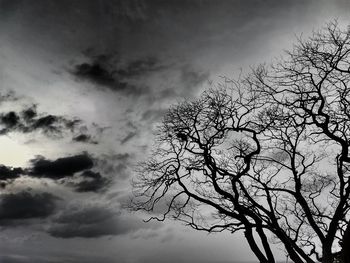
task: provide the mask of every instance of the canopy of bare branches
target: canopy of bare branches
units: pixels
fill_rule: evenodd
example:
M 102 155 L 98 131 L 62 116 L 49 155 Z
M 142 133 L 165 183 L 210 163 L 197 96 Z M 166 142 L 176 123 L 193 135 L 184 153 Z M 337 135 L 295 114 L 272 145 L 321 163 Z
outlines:
M 271 66 L 259 66 L 246 76 L 236 80 L 226 79 L 220 87 L 206 91 L 199 99 L 178 104 L 169 110 L 159 128 L 157 136 L 157 146 L 149 160 L 139 166 L 138 177 L 134 182 L 135 198 L 131 208 L 152 212 L 152 217 L 161 220 L 170 217 L 184 222 L 195 229 L 211 232 L 230 231 L 243 231 L 251 249 L 260 262 L 272 263 L 276 260 L 270 243 L 280 243 L 294 263 L 333 262 L 338 259 L 349 263 L 347 252 L 341 250 L 349 241 L 349 233 L 350 157 L 350 31 L 341 29 L 334 21 L 324 29 L 314 33 L 309 39 L 299 39 L 292 50 L 277 63 Z

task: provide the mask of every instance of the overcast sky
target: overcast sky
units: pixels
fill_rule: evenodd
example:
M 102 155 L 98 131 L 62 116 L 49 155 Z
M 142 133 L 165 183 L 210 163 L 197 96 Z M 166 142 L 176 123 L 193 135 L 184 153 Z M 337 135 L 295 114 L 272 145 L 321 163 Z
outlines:
M 178 1 L 164 0 L 0 0 L 0 188 L 0 262 L 65 262 L 69 263 L 88 262 L 127 263 L 176 262 L 228 263 L 255 260 L 242 237 L 225 234 L 208 235 L 191 230 L 171 221 L 144 223 L 140 214 L 131 214 L 122 207 L 131 195 L 130 181 L 133 176 L 133 168 L 138 161 L 144 160 L 152 147 L 153 134 L 157 123 L 170 105 L 186 98 L 194 98 L 211 84 L 220 81 L 220 76 L 232 77 L 254 65 L 272 60 L 291 48 L 296 36 L 307 35 L 335 18 L 344 26 L 350 24 L 350 1 L 254 0 L 211 1 L 207 0 Z

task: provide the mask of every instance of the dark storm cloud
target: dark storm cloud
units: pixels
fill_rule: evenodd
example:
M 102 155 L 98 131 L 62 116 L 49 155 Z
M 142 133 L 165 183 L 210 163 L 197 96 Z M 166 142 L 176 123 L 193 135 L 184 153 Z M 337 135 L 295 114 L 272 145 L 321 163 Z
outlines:
M 78 176 L 82 179 L 78 182 L 74 182 L 70 183 L 73 187 L 76 192 L 97 192 L 103 190 L 110 182 L 111 181 L 104 177 L 99 173 L 88 170 L 89 171 L 85 171 Z
M 109 177 L 102 176 L 100 172 L 90 170 L 98 160 L 85 153 L 77 155 L 59 158 L 55 160 L 48 160 L 41 156 L 40 156 L 35 159 L 31 160 L 32 167 L 27 170 L 30 176 L 40 178 L 49 178 L 57 181 L 61 184 L 71 188 L 76 192 L 82 193 L 85 192 L 100 192 L 106 189 L 112 181 L 109 173 Z
M 32 193 L 24 191 L 24 192 L 5 194 L 1 195 L 0 200 L 0 224 L 5 225 L 12 225 L 18 223 L 17 219 L 18 220 L 28 219 L 35 218 L 45 218 L 49 216 L 54 213 L 56 206 L 56 201 L 59 199 L 53 195 L 49 193 Z
M 91 63 L 84 63 L 76 65 L 72 73 L 79 78 L 84 80 L 84 79 L 100 85 L 108 87 L 116 91 L 122 90 L 128 87 L 127 83 L 119 81 L 116 76 L 114 76 L 113 72 L 108 69 L 103 65 L 98 63 L 99 62 L 93 62 Z
M 95 159 L 86 153 L 76 155 L 63 157 L 53 160 L 46 159 L 42 156 L 38 156 L 34 159 L 30 160 L 31 166 L 28 168 L 13 167 L 0 165 L 0 186 L 5 187 L 9 184 L 15 182 L 13 180 L 22 176 L 27 176 L 35 178 L 46 178 L 51 179 L 62 185 L 72 188 L 76 192 L 100 192 L 106 189 L 112 181 L 111 177 L 115 174 L 109 171 L 108 176 L 102 176 L 100 172 L 90 170 L 98 162 L 100 167 L 95 168 L 103 171 L 107 171 L 109 167 L 101 167 L 101 164 L 105 164 L 106 162 L 99 159 Z M 123 167 L 124 171 L 128 166 Z
M 24 173 L 23 169 L 21 168 L 16 168 L 8 166 L 2 165 L 0 165 L 0 181 L 5 180 L 18 178 L 20 175 Z
M 5 112 L 0 114 L 0 126 L 1 124 L 0 134 L 4 135 L 15 131 L 24 133 L 28 133 L 36 131 L 40 131 L 46 135 L 51 136 L 61 135 L 63 132 L 68 131 L 72 132 L 78 125 L 81 121 L 77 119 L 70 119 L 62 116 L 58 116 L 49 114 L 40 114 L 38 117 L 35 107 L 31 107 L 26 109 L 19 113 L 14 111 Z
M 205 71 L 198 69 L 194 66 L 189 64 L 176 63 L 162 62 L 154 56 L 149 56 L 121 62 L 119 58 L 107 55 L 91 55 L 90 52 L 88 56 L 90 61 L 75 65 L 73 70 L 69 72 L 80 80 L 89 81 L 100 86 L 106 87 L 111 90 L 117 92 L 121 92 L 122 94 L 135 96 L 146 95 L 150 97 L 156 97 L 159 99 L 167 99 L 179 96 L 191 96 L 193 91 L 197 89 L 200 85 L 209 79 L 210 75 L 209 71 Z M 144 82 L 144 79 L 154 74 L 162 74 L 160 73 L 174 75 L 178 76 L 176 89 L 171 92 L 168 89 L 164 91 L 150 89 Z
M 60 133 L 63 129 L 67 129 L 72 130 L 76 125 L 76 124 L 80 122 L 79 120 L 69 120 L 63 117 L 51 115 L 49 115 L 38 118 L 32 122 L 32 126 L 27 128 L 30 131 L 40 129 L 45 133 Z
M 141 221 L 135 218 L 128 216 L 124 216 L 119 213 L 114 211 L 110 208 L 97 205 L 84 207 L 70 207 L 60 213 L 53 221 L 51 226 L 47 232 L 53 236 L 63 238 L 68 238 L 79 237 L 92 238 L 109 235 L 120 235 L 135 231 L 142 228 L 154 228 L 159 226 L 159 224 L 145 224 Z
M 98 142 L 94 139 L 91 137 L 93 136 L 83 133 L 81 134 L 80 134 L 74 137 L 73 138 L 72 140 L 76 142 L 89 143 L 94 144 L 98 144 Z
M 86 61 L 82 63 L 74 65 L 74 68 L 70 70 L 70 73 L 75 76 L 80 80 L 90 81 L 90 82 L 112 89 L 110 90 L 119 91 L 126 89 L 129 85 L 121 80 L 116 74 L 115 68 L 118 61 L 120 59 L 113 55 L 107 54 L 95 54 L 96 52 L 91 49 L 86 49 L 83 53 L 86 57 Z
M 100 141 L 103 134 L 110 127 L 101 127 L 97 124 L 93 122 L 91 126 L 89 128 L 85 125 L 81 125 L 74 133 L 75 133 L 72 139 L 73 143 L 74 142 L 89 144 L 99 144 L 99 140 Z
M 23 110 L 21 114 L 23 117 L 23 119 L 27 122 L 29 122 L 34 119 L 33 118 L 37 116 L 37 108 L 36 110 L 37 106 L 36 105 L 32 105 L 32 106 L 27 108 Z
M 20 119 L 16 112 L 10 111 L 12 112 L 4 113 L 6 114 L 1 114 L 0 119 L 1 124 L 2 124 L 6 127 L 5 130 L 9 130 L 19 125 L 19 121 Z M 4 130 L 3 129 L 1 133 L 3 133 Z
M 148 87 L 133 83 L 137 80 L 149 74 L 163 70 L 168 67 L 163 65 L 154 57 L 147 57 L 125 62 L 121 62 L 116 56 L 103 54 L 97 55 L 90 54 L 93 51 L 84 52 L 88 61 L 76 65 L 69 72 L 78 79 L 88 81 L 116 92 L 122 92 L 127 95 L 138 95 L 146 93 L 148 90 Z
M 61 138 L 65 135 L 70 134 L 72 135 L 72 141 L 76 142 L 92 144 L 98 144 L 98 140 L 104 130 L 94 123 L 92 129 L 89 129 L 85 126 L 83 121 L 75 117 L 68 117 L 38 112 L 36 103 L 33 105 L 18 111 L 0 111 L 0 135 L 6 135 L 12 132 L 27 133 L 40 132 L 46 136 L 57 139 Z M 11 101 L 11 98 L 7 99 Z
M 72 176 L 76 173 L 92 168 L 94 164 L 92 157 L 87 154 L 81 154 L 67 157 L 59 158 L 55 160 L 48 160 L 41 156 L 31 160 L 32 167 L 29 172 L 31 176 L 48 178 L 55 179 L 60 179 L 66 177 Z

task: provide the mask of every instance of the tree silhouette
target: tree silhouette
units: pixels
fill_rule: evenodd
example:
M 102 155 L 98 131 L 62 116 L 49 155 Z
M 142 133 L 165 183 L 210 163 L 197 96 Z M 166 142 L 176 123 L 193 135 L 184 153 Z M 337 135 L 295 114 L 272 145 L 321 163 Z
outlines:
M 297 263 L 330 262 L 349 262 L 350 232 L 349 222 L 350 168 L 350 29 L 342 30 L 336 22 L 331 22 L 323 29 L 314 33 L 308 40 L 299 39 L 290 52 L 277 63 L 271 66 L 259 66 L 249 74 L 236 80 L 226 79 L 223 85 L 205 92 L 196 100 L 184 102 L 170 108 L 158 130 L 155 148 L 150 159 L 140 165 L 137 178 L 134 182 L 135 197 L 132 206 L 134 210 L 159 211 L 159 207 L 167 207 L 163 214 L 153 212 L 151 219 L 163 220 L 168 217 L 181 221 L 197 230 L 212 232 L 229 231 L 233 233 L 243 231 L 248 244 L 260 262 L 269 263 L 276 262 L 271 243 L 280 243 L 291 260 Z

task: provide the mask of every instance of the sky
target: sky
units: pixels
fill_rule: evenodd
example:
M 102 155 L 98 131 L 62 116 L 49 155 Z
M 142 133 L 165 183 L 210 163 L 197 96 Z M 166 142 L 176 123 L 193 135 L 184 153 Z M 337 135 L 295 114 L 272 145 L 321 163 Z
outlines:
M 36 262 L 41 263 L 68 262 L 142 263 L 169 262 L 236 263 L 255 260 L 242 236 L 223 233 L 212 235 L 197 232 L 170 220 L 163 222 L 143 222 L 147 215 L 129 212 L 125 207 L 132 194 L 130 183 L 135 174 L 135 167 L 150 154 L 157 125 L 169 106 L 185 99 L 193 99 L 210 86 L 221 81 L 223 76 L 233 77 L 259 63 L 269 63 L 292 47 L 298 36 L 307 37 L 313 31 L 336 19 L 343 26 L 350 24 L 350 3 L 345 0 L 285 0 L 217 0 L 87 0 L 0 0 L 0 227 L 0 263 Z M 278 251 L 281 260 L 285 260 L 283 251 Z

